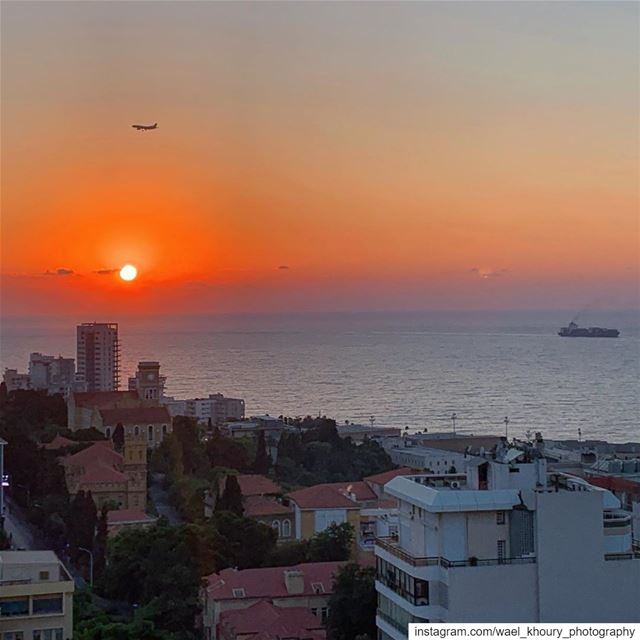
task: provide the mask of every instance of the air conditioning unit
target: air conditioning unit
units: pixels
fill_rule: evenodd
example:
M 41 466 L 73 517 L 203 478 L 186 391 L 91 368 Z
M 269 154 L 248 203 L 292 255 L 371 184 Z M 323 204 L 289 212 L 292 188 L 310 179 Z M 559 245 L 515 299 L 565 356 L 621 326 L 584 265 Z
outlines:
M 460 487 L 460 482 L 455 480 L 450 482 L 450 487 L 453 489 L 459 489 Z

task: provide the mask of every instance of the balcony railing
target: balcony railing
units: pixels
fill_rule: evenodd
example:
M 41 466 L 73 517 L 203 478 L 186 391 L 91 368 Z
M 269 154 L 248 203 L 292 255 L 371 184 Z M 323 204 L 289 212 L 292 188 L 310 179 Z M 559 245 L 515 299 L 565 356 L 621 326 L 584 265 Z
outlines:
M 605 560 L 610 561 L 618 561 L 640 559 L 640 541 L 637 540 L 633 540 L 631 550 L 628 552 L 621 552 L 609 553 L 605 554 Z
M 403 625 L 388 614 L 383 612 L 379 609 L 377 609 L 376 613 L 378 617 L 384 621 L 391 626 L 404 634 L 408 634 L 408 625 Z M 423 622 L 423 620 L 416 620 L 419 622 Z
M 397 540 L 390 538 L 376 538 L 376 545 L 403 561 L 416 567 L 429 566 L 439 566 L 446 569 L 479 566 L 509 565 L 522 564 L 533 564 L 537 561 L 535 557 L 502 558 L 486 559 L 469 558 L 468 560 L 452 561 L 442 557 L 419 557 L 411 555 L 399 547 Z

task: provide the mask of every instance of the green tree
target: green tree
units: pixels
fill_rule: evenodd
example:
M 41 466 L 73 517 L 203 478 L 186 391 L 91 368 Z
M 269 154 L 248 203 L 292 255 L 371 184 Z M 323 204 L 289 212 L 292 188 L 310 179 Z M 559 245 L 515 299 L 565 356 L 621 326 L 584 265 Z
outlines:
M 242 502 L 242 496 L 241 489 L 236 476 L 232 474 L 228 474 L 226 478 L 224 489 L 220 497 L 215 506 L 216 511 L 228 511 L 240 516 L 243 514 L 244 510 Z
M 255 460 L 253 466 L 254 473 L 265 475 L 267 474 L 272 463 L 271 458 L 267 449 L 264 431 L 260 431 L 257 442 L 257 447 Z
M 314 537 L 310 539 L 307 558 L 308 562 L 342 561 L 349 559 L 354 538 L 354 533 L 353 526 L 348 523 L 342 523 L 340 524 L 332 523 L 328 528 L 321 532 L 317 533 Z
M 97 523 L 94 544 L 94 574 L 98 577 L 102 575 L 106 562 L 106 556 L 108 532 L 108 509 L 106 505 L 104 505 L 101 510 Z
M 351 562 L 340 569 L 334 581 L 334 589 L 329 601 L 329 614 L 327 622 L 327 636 L 329 640 L 355 640 L 359 636 L 366 635 L 372 638 L 376 638 L 376 625 L 375 620 L 376 614 L 375 567 L 363 567 Z

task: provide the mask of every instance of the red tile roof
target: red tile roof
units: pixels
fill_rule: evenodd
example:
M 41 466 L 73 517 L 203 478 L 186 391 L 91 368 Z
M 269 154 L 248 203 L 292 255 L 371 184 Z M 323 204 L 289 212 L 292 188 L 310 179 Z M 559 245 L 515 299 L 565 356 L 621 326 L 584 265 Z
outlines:
M 141 407 L 129 408 L 101 409 L 100 412 L 104 426 L 115 426 L 119 423 L 125 424 L 146 424 L 171 423 L 171 417 L 166 407 Z
M 75 392 L 72 394 L 76 406 L 80 407 L 97 408 L 105 408 L 118 403 L 118 401 L 129 400 L 140 400 L 136 391 L 109 391 L 107 392 Z
M 373 501 L 378 499 L 367 483 L 363 481 L 322 484 L 295 491 L 287 495 L 302 509 L 347 508 L 355 509 L 360 508 L 359 502 Z M 355 500 L 350 499 L 349 494 L 354 496 Z
M 293 514 L 293 508 L 284 505 L 273 498 L 261 496 L 248 496 L 243 499 L 244 515 L 248 517 L 253 517 L 288 514 Z
M 273 638 L 301 638 L 324 637 L 323 627 L 320 619 L 311 613 L 308 609 L 300 607 L 277 607 L 269 602 L 263 600 L 245 609 L 223 611 L 220 616 L 220 625 L 223 637 L 235 638 L 240 635 L 247 635 L 260 634 L 259 637 L 265 640 Z
M 629 493 L 640 496 L 640 479 L 635 480 L 617 476 L 601 476 L 589 475 L 586 479 L 590 484 L 613 491 Z
M 120 465 L 123 463 L 123 456 L 113 450 L 111 441 L 99 441 L 84 449 L 72 455 L 67 456 L 62 459 L 62 464 L 66 466 L 87 466 L 92 465 L 98 462 L 103 462 L 111 466 Z
M 410 475 L 414 474 L 418 471 L 410 467 L 399 467 L 401 468 L 391 470 L 363 478 L 367 482 L 373 484 L 383 485 L 390 481 L 396 477 L 404 475 Z
M 275 494 L 282 493 L 282 488 L 272 480 L 262 475 L 252 474 L 246 474 L 242 475 L 238 475 L 237 479 L 243 496 L 256 496 L 268 494 Z
M 316 583 L 322 584 L 323 592 L 328 594 L 332 593 L 334 576 L 345 562 L 323 562 L 319 563 L 306 563 L 288 567 L 276 567 L 238 570 L 231 567 L 205 577 L 208 583 L 207 591 L 211 598 L 215 600 L 249 598 L 278 598 L 298 596 L 305 597 L 318 594 L 311 584 Z M 286 588 L 285 573 L 289 571 L 299 571 L 303 573 L 304 589 L 301 594 L 291 594 Z M 234 595 L 233 589 L 244 589 L 244 596 Z
M 84 473 L 80 476 L 79 481 L 81 485 L 109 483 L 122 483 L 127 481 L 127 476 L 112 466 L 102 461 L 99 461 L 85 468 Z
M 109 526 L 110 525 L 132 523 L 147 523 L 155 522 L 157 519 L 141 511 L 130 509 L 121 509 L 119 510 L 110 510 L 107 514 L 107 521 Z

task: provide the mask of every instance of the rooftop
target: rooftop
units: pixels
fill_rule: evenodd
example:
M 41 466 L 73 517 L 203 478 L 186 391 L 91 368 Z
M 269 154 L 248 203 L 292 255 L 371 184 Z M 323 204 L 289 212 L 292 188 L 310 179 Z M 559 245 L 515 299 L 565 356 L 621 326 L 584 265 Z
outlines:
M 282 488 L 272 480 L 266 476 L 255 474 L 245 474 L 236 476 L 243 497 L 252 496 L 258 496 L 268 494 L 277 494 L 282 493 Z
M 215 600 L 251 598 L 275 598 L 290 597 L 294 595 L 305 596 L 314 595 L 320 592 L 330 594 L 333 589 L 333 578 L 344 562 L 322 562 L 320 563 L 306 563 L 288 567 L 274 567 L 239 570 L 230 568 L 206 576 L 208 594 Z M 303 580 L 303 589 L 301 593 L 293 593 L 287 587 L 286 580 L 287 574 L 292 575 L 301 572 Z
M 364 501 L 377 501 L 377 496 L 365 481 L 355 481 L 354 482 L 332 483 L 320 484 L 302 489 L 289 493 L 288 497 L 292 500 L 302 509 L 347 508 L 355 509 L 360 507 L 359 502 Z
M 110 510 L 107 514 L 107 519 L 108 525 L 140 523 L 151 523 L 156 521 L 155 517 L 149 515 L 142 511 L 127 509 L 122 509 L 118 510 Z
M 75 392 L 71 394 L 76 406 L 80 407 L 97 408 L 105 408 L 118 402 L 124 400 L 140 400 L 137 391 L 106 391 L 104 392 Z
M 101 409 L 100 412 L 104 425 L 115 426 L 119 423 L 126 424 L 137 423 L 135 424 L 147 423 L 154 424 L 171 422 L 171 417 L 168 410 L 165 406 L 158 406 L 156 407 L 143 407 L 125 408 Z
M 364 479 L 367 483 L 383 485 L 398 476 L 402 476 L 415 474 L 419 470 L 409 467 L 399 467 L 401 468 L 394 469 L 384 472 L 366 477 Z
M 293 514 L 293 507 L 288 507 L 279 502 L 275 499 L 262 496 L 247 496 L 243 501 L 244 515 L 248 517 L 254 517 L 276 515 Z

